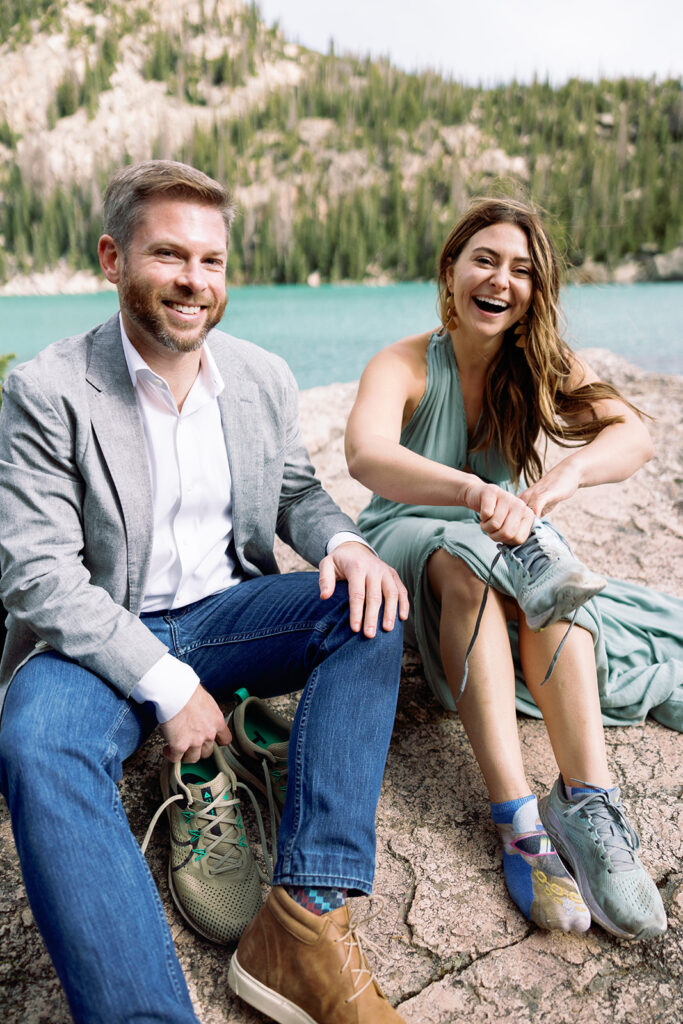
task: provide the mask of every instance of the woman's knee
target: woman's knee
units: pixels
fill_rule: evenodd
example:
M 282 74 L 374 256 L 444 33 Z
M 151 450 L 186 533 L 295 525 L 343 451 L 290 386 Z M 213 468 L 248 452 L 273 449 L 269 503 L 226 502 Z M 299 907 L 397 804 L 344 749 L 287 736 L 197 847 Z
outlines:
M 427 565 L 429 583 L 433 593 L 442 604 L 455 603 L 461 607 L 477 604 L 481 601 L 484 591 L 484 584 L 462 559 L 441 549 L 431 556 Z

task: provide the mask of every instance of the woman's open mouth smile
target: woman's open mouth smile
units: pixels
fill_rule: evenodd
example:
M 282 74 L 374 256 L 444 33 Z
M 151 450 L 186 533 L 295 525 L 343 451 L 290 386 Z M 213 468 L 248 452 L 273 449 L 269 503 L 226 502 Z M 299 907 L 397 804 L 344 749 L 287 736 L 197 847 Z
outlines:
M 491 297 L 477 296 L 473 296 L 473 300 L 478 309 L 487 314 L 499 314 L 507 311 L 510 304 L 504 300 Z

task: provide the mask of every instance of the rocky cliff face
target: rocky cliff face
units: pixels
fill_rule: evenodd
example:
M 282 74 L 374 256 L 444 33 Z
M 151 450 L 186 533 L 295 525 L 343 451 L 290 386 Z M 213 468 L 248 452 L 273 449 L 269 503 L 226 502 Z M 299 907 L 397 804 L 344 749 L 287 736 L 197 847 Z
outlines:
M 166 81 L 150 80 L 143 71 L 152 54 L 157 33 L 199 32 L 186 49 L 211 57 L 228 53 L 237 63 L 247 45 L 245 33 L 246 4 L 238 0 L 130 0 L 111 4 L 106 14 L 97 14 L 86 4 L 69 2 L 64 5 L 58 32 L 36 29 L 29 43 L 12 50 L 5 50 L 0 61 L 0 116 L 18 138 L 16 160 L 28 179 L 48 189 L 61 182 L 92 182 L 99 168 L 110 168 L 125 159 L 136 161 L 177 152 L 198 127 L 211 128 L 219 111 L 222 121 L 242 114 L 279 86 L 296 84 L 305 72 L 296 46 L 289 45 L 259 24 L 256 34 L 260 44 L 260 57 L 244 85 L 215 85 L 201 104 L 189 104 L 181 93 L 174 95 Z M 121 24 L 116 63 L 109 82 L 89 111 L 82 106 L 72 114 L 55 119 L 55 96 L 60 84 L 72 74 L 82 82 L 87 67 L 97 62 L 97 38 Z M 165 153 L 154 153 L 161 146 Z

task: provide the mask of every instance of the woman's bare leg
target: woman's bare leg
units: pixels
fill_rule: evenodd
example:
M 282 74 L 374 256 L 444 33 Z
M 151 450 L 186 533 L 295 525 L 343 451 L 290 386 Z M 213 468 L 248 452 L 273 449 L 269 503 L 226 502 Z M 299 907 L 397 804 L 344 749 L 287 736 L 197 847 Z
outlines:
M 606 756 L 598 693 L 592 637 L 585 629 L 575 627 L 567 639 L 552 675 L 542 689 L 539 685 L 567 623 L 560 623 L 540 634 L 531 633 L 522 621 L 520 625 L 520 654 L 528 687 L 543 714 L 564 786 L 558 782 L 540 804 L 546 826 L 580 885 L 582 895 L 590 907 L 594 919 L 608 931 L 622 938 L 648 939 L 659 935 L 667 929 L 666 915 L 660 894 L 639 859 L 623 806 L 613 791 Z M 581 803 L 581 814 L 571 814 L 572 804 Z M 596 857 L 596 843 L 601 853 Z
M 456 707 L 481 770 L 491 801 L 498 803 L 529 795 L 531 791 L 526 780 L 518 735 L 514 695 L 514 669 L 507 630 L 504 600 L 496 591 L 490 590 L 477 641 L 470 655 L 467 685 Z M 459 691 L 464 671 L 465 652 L 472 635 L 484 588 L 483 584 L 461 560 L 441 549 L 431 556 L 427 569 L 430 586 L 441 607 L 440 650 L 446 677 L 455 699 Z
M 495 591 L 491 591 L 481 622 L 479 636 L 470 655 L 467 685 L 457 707 L 492 800 L 491 812 L 502 842 L 505 879 L 511 896 L 525 916 L 544 928 L 583 933 L 590 925 L 590 915 L 573 880 L 560 861 L 541 823 L 536 797 L 532 795 L 525 777 L 517 728 L 514 692 L 514 669 L 506 623 L 507 615 L 515 615 L 515 606 Z M 429 582 L 441 606 L 440 643 L 443 664 L 454 698 L 459 692 L 463 675 L 465 654 L 471 638 L 484 590 L 483 585 L 462 561 L 441 550 L 433 555 L 428 564 Z
M 607 760 L 599 698 L 592 635 L 581 627 L 573 627 L 551 676 L 544 686 L 539 685 L 567 628 L 567 622 L 560 622 L 539 633 L 531 632 L 520 614 L 519 629 L 520 658 L 527 685 L 543 716 L 555 757 L 566 786 L 577 786 L 577 781 L 604 788 L 612 786 Z

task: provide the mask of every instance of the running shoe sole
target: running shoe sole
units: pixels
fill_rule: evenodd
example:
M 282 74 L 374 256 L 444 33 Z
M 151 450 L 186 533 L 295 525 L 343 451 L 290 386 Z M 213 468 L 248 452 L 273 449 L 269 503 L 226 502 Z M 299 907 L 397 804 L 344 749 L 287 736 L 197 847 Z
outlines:
M 532 631 L 537 632 L 562 619 L 571 617 L 575 610 L 581 607 L 590 599 L 605 588 L 607 580 L 595 574 L 591 574 L 587 580 L 586 571 L 576 574 L 576 578 L 565 581 L 556 594 L 552 605 L 547 609 L 532 616 L 527 616 L 527 624 Z

